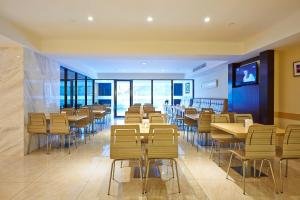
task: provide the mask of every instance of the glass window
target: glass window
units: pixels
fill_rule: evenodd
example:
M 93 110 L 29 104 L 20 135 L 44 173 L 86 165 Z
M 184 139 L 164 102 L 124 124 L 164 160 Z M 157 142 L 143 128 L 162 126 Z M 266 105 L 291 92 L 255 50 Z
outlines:
M 93 81 L 92 79 L 88 79 L 87 82 L 87 105 L 92 105 L 93 103 Z
M 133 80 L 133 104 L 138 103 L 144 104 L 145 103 L 151 103 L 151 80 Z
M 81 79 L 79 80 L 77 80 L 77 106 L 80 107 L 85 105 L 85 80 Z
M 111 96 L 112 92 L 112 83 L 98 83 L 98 96 Z
M 171 80 L 154 80 L 153 83 L 153 104 L 157 111 L 158 110 L 163 111 L 163 105 L 164 105 L 166 101 L 168 101 L 170 105 L 171 99 Z
M 65 87 L 64 80 L 60 80 L 60 107 L 63 108 L 65 107 L 64 103 L 65 104 L 64 100 L 65 96 Z
M 178 105 L 178 104 L 188 107 L 190 103 L 190 99 L 193 98 L 193 81 L 191 80 L 173 80 L 173 105 Z

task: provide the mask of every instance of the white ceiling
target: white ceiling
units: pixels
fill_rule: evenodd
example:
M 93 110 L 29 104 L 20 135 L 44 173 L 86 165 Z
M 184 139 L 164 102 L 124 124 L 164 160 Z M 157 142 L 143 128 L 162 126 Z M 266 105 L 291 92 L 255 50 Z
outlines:
M 75 0 L 4 0 L 0 0 L 0 14 L 14 23 L 41 38 L 46 39 L 88 39 L 115 40 L 161 40 L 184 41 L 241 41 L 257 33 L 299 10 L 300 6 L 300 0 L 225 0 L 130 0 Z M 146 18 L 150 14 L 155 20 L 150 24 L 146 22 Z M 207 16 L 211 17 L 211 23 L 205 24 L 202 19 Z M 87 18 L 90 14 L 95 18 L 94 22 L 88 22 Z

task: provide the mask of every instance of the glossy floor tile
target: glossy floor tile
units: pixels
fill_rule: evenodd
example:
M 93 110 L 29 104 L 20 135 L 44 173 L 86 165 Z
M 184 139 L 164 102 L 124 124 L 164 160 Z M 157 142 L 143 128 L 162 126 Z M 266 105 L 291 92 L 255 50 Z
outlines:
M 209 157 L 209 147 L 201 147 L 197 153 L 196 147 L 187 142 L 185 137 L 180 136 L 178 167 L 180 184 L 182 192 L 179 194 L 176 180 L 176 176 L 172 179 L 172 171 L 167 161 L 158 162 L 157 168 L 153 166 L 153 172 L 161 173 L 161 178 L 150 178 L 149 181 L 147 194 L 142 194 L 142 190 L 143 184 L 138 177 L 138 171 L 134 162 L 123 162 L 123 168 L 118 161 L 116 168 L 115 180 L 112 181 L 111 196 L 107 195 L 108 184 L 110 171 L 111 161 L 109 157 L 109 136 L 110 126 L 108 126 L 101 131 L 99 126 L 97 134 L 93 137 L 85 145 L 82 141 L 76 150 L 73 146 L 69 155 L 67 149 L 53 148 L 50 155 L 47 155 L 44 148 L 37 150 L 24 157 L 18 157 L 0 156 L 0 199 L 69 199 L 97 200 L 110 199 L 183 199 L 296 199 L 300 199 L 300 162 L 296 160 L 290 161 L 288 179 L 285 178 L 284 187 L 285 192 L 282 194 L 275 194 L 272 179 L 268 177 L 246 179 L 246 195 L 242 195 L 242 187 L 241 176 L 231 169 L 229 179 L 225 179 L 229 156 L 225 148 L 222 152 L 221 157 L 221 166 L 219 167 L 216 161 L 217 157 L 216 155 L 212 161 Z M 278 181 L 278 160 L 274 160 L 273 163 L 275 169 L 275 173 Z M 240 166 L 239 160 L 234 160 L 233 165 Z M 268 169 L 264 167 L 263 172 L 268 173 Z M 121 121 L 116 121 L 113 123 L 118 123 Z

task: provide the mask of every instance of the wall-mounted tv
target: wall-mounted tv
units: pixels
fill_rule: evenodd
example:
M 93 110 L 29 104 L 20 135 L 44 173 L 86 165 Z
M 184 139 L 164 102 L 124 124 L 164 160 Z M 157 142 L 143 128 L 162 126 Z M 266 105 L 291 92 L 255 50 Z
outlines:
M 235 79 L 234 86 L 237 87 L 248 85 L 258 84 L 258 64 L 257 62 L 253 62 L 248 64 L 242 65 L 239 67 L 235 68 L 234 75 Z

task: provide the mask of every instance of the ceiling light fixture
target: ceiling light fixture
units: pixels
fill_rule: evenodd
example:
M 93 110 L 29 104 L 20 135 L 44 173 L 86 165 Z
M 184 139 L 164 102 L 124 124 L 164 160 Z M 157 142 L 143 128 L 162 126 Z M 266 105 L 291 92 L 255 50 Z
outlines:
M 88 20 L 91 21 L 95 20 L 94 19 L 92 16 L 88 16 Z
M 148 23 L 153 22 L 153 17 L 149 16 L 147 18 L 147 22 L 150 22 Z
M 146 65 L 147 63 L 146 62 L 142 62 L 142 65 Z
M 210 17 L 205 17 L 204 20 L 205 24 L 206 23 L 210 22 Z

